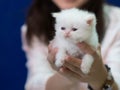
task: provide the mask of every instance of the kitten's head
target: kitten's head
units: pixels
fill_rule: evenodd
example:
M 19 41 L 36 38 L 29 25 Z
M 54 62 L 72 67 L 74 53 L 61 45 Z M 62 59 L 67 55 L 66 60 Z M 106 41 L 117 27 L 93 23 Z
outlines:
M 77 42 L 79 42 L 77 41 L 81 42 L 86 40 L 93 34 L 91 33 L 95 31 L 96 23 L 96 19 L 94 14 L 87 11 L 80 10 L 75 8 L 71 8 L 73 9 L 62 10 L 61 12 L 57 13 L 52 13 L 52 15 L 56 20 L 55 28 L 56 30 L 56 35 L 57 35 L 66 39 L 67 39 Z

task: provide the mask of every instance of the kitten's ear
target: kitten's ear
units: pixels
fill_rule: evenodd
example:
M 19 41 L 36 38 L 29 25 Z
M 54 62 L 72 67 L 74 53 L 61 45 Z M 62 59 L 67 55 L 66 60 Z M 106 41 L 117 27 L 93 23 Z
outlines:
M 93 21 L 92 17 L 91 19 L 87 20 L 87 23 L 88 25 L 92 25 Z
M 94 23 L 95 19 L 95 15 L 92 15 L 88 17 L 86 22 L 87 22 L 88 25 L 92 25 Z
M 54 18 L 55 18 L 59 16 L 59 13 L 51 13 Z

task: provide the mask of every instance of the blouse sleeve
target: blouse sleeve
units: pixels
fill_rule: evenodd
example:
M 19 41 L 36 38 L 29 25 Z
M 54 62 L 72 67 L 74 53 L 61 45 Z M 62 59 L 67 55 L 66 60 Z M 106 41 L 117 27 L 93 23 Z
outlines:
M 112 73 L 115 80 L 119 88 L 119 90 L 120 90 L 120 19 L 119 14 L 120 16 L 120 8 L 115 6 L 107 5 L 106 4 L 104 8 L 105 12 L 104 10 L 105 15 L 105 19 L 107 22 L 106 27 L 107 25 L 106 30 L 106 31 L 104 39 L 102 45 L 102 55 L 104 62 L 110 66 L 111 68 Z
M 112 42 L 110 47 L 107 52 L 106 60 L 105 60 L 107 64 L 111 67 L 111 70 L 115 80 L 118 85 L 118 86 L 120 90 L 120 27 L 114 38 L 113 42 Z
M 27 43 L 26 39 L 27 41 L 26 36 L 27 30 L 27 26 L 24 24 L 21 28 L 21 35 L 22 45 L 22 49 L 23 51 L 27 51 L 28 46 Z
M 27 26 L 25 25 L 23 25 L 21 29 L 21 34 L 22 44 L 22 48 L 25 53 L 27 61 L 26 66 L 28 70 L 28 74 L 27 79 L 25 86 L 25 90 L 44 90 L 46 82 L 50 76 L 51 77 L 54 73 L 54 72 L 49 63 L 47 59 L 48 49 L 47 50 L 47 45 L 46 45 L 35 37 L 33 37 L 32 41 L 32 45 L 30 46 L 28 45 L 26 37 L 27 30 Z

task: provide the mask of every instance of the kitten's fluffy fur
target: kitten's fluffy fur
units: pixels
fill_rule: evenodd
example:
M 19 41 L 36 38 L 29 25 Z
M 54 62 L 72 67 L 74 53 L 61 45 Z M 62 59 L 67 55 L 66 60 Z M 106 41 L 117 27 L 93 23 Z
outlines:
M 59 48 L 59 50 L 57 54 L 56 55 L 56 61 L 55 63 L 57 67 L 61 67 L 63 65 L 64 61 L 65 58 L 67 54 L 66 52 L 67 52 L 72 56 L 77 56 L 83 53 L 77 46 L 77 42 L 78 43 L 83 41 L 90 45 L 94 48 L 97 49 L 98 45 L 98 36 L 96 30 L 96 18 L 94 14 L 87 11 L 80 10 L 75 8 L 71 8 L 73 9 L 62 10 L 61 12 L 57 13 L 52 13 L 53 16 L 56 20 L 55 28 L 56 32 L 56 34 L 52 43 L 53 43 L 53 46 Z M 85 54 L 82 58 L 82 63 L 80 67 L 83 73 L 87 74 L 88 73 L 89 73 L 91 66 L 94 60 L 94 59 L 91 55 L 87 54 Z

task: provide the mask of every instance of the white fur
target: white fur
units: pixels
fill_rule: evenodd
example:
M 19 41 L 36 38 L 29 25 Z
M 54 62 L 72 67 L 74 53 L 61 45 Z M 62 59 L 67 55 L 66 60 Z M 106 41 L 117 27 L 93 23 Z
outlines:
M 56 22 L 55 26 L 56 34 L 53 41 L 53 45 L 54 47 L 58 47 L 59 49 L 58 53 L 56 55 L 56 61 L 55 63 L 57 67 L 61 67 L 63 65 L 65 57 L 66 57 L 67 53 L 67 51 L 70 55 L 75 56 L 82 54 L 82 51 L 78 48 L 76 44 L 83 41 L 90 45 L 94 48 L 97 49 L 98 45 L 98 36 L 96 30 L 96 18 L 94 14 L 87 11 L 80 10 L 75 8 L 71 9 L 63 10 L 62 11 L 58 13 L 54 13 L 52 14 L 55 19 L 56 17 Z M 83 57 L 83 59 L 82 63 L 80 67 L 84 74 L 85 72 L 85 74 L 89 73 L 90 69 L 94 59 L 91 55 L 87 54 L 86 53 Z M 67 35 L 69 35 L 69 37 L 65 37 L 66 34 L 67 36 L 66 32 L 71 32 Z M 72 31 L 73 28 L 77 28 L 77 30 L 76 31 Z M 61 27 L 65 27 L 65 30 L 61 30 Z M 89 22 L 90 21 L 92 22 Z

